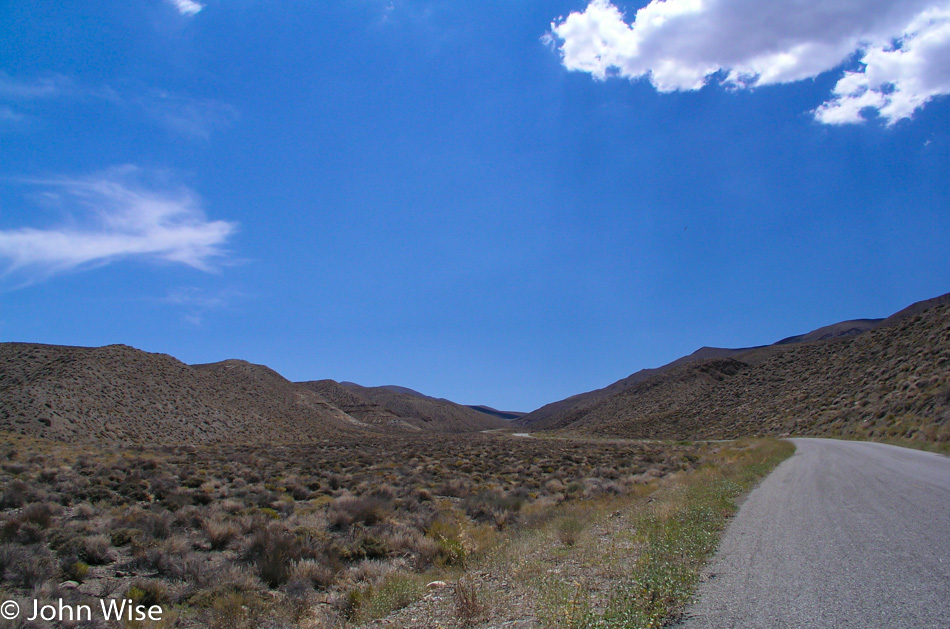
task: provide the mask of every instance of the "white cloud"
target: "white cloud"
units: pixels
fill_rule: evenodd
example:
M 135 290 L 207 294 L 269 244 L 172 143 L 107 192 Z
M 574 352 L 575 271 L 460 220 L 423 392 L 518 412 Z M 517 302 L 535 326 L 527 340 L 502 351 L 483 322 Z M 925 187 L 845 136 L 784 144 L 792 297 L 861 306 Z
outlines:
M 950 94 L 950 6 L 925 11 L 918 15 L 898 37 L 899 46 L 869 46 L 861 58 L 862 71 L 845 73 L 835 86 L 833 98 L 820 106 L 815 113 L 817 119 L 828 124 L 839 124 L 860 122 L 864 119 L 861 113 L 866 108 L 875 109 L 890 125 L 911 115 L 935 96 Z
M 241 293 L 234 290 L 227 289 L 210 292 L 196 287 L 180 287 L 170 291 L 162 301 L 182 308 L 186 310 L 182 316 L 183 320 L 193 325 L 199 326 L 203 324 L 204 316 L 210 311 L 230 307 L 233 301 L 246 297 Z
M 7 261 L 6 275 L 18 271 L 34 276 L 46 277 L 58 273 L 134 257 L 161 260 L 183 264 L 206 271 L 214 270 L 214 261 L 226 256 L 223 246 L 236 229 L 235 223 L 207 220 L 195 193 L 184 187 L 145 185 L 143 179 L 162 179 L 158 174 L 146 172 L 128 165 L 92 177 L 52 179 L 31 182 L 44 188 L 47 198 L 53 200 L 68 217 L 67 225 L 42 229 L 30 227 L 0 230 L 0 258 Z
M 176 134 L 193 138 L 208 139 L 213 131 L 225 128 L 238 119 L 238 112 L 233 106 L 213 99 L 196 97 L 159 89 L 146 89 L 118 91 L 109 86 L 97 87 L 81 84 L 61 75 L 25 79 L 12 77 L 0 71 L 0 121 L 12 121 L 18 113 L 8 106 L 3 105 L 3 101 L 16 103 L 59 99 L 71 102 L 84 100 L 105 103 L 118 108 L 131 108 L 139 111 L 150 121 L 159 125 Z
M 0 122 L 8 122 L 17 123 L 25 120 L 26 116 L 17 112 L 11 108 L 6 106 L 0 106 Z
M 192 0 L 168 0 L 178 11 L 182 16 L 192 16 L 198 13 L 206 6 Z
M 58 97 L 75 93 L 75 84 L 69 79 L 61 75 L 55 75 L 44 77 L 39 77 L 29 80 L 15 79 L 0 70 L 0 98 L 11 100 L 29 100 Z
M 138 107 L 151 119 L 177 134 L 197 138 L 208 139 L 214 130 L 227 127 L 238 118 L 236 108 L 220 101 L 183 96 L 162 90 L 156 90 L 132 100 L 133 104 Z
M 861 122 L 860 110 L 869 107 L 877 110 L 890 124 L 908 116 L 936 95 L 950 93 L 950 0 L 839 0 L 835 2 L 803 2 L 796 0 L 655 0 L 637 11 L 631 22 L 608 0 L 593 0 L 584 11 L 556 21 L 545 40 L 559 46 L 565 68 L 589 73 L 601 80 L 611 76 L 648 79 L 658 91 L 696 90 L 713 81 L 739 89 L 804 80 L 839 67 L 858 56 L 861 68 L 845 74 L 831 98 L 814 112 L 817 119 L 827 123 Z

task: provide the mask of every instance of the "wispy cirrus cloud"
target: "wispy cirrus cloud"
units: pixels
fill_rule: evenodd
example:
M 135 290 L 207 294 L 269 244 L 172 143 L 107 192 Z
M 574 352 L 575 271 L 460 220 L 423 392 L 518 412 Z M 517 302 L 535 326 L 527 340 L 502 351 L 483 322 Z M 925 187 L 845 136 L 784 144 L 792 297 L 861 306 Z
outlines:
M 11 100 L 29 100 L 60 97 L 72 94 L 76 91 L 76 85 L 69 79 L 61 75 L 54 75 L 33 78 L 29 80 L 19 79 L 0 71 L 0 98 Z
M 145 94 L 134 98 L 131 102 L 155 122 L 180 135 L 196 138 L 208 139 L 213 131 L 225 128 L 234 122 L 238 117 L 237 111 L 233 106 L 211 99 L 188 97 L 162 90 L 153 90 Z
M 20 108 L 31 103 L 54 100 L 96 102 L 118 109 L 137 111 L 139 115 L 177 135 L 200 139 L 208 139 L 214 131 L 226 128 L 238 118 L 238 111 L 229 104 L 213 99 L 197 97 L 160 89 L 116 89 L 110 86 L 93 86 L 81 84 L 67 77 L 56 75 L 27 78 L 13 77 L 0 71 L 0 112 L 7 111 L 19 120 L 25 120 L 30 117 L 18 109 L 13 109 L 12 104 Z M 13 119 L 9 114 L 5 119 L 9 122 Z M 0 114 L 0 120 L 5 118 Z
M 809 79 L 856 59 L 857 69 L 845 74 L 829 99 L 813 112 L 818 121 L 831 124 L 862 122 L 864 110 L 873 109 L 890 124 L 907 117 L 936 96 L 950 93 L 950 0 L 851 0 L 833 3 L 790 0 L 654 0 L 638 11 L 630 22 L 610 0 L 592 0 L 584 12 L 576 12 L 554 23 L 545 40 L 559 48 L 565 68 L 586 72 L 601 80 L 611 76 L 648 79 L 658 91 L 696 90 L 709 83 L 719 83 L 736 90 Z
M 160 301 L 179 307 L 185 311 L 182 315 L 183 320 L 190 324 L 198 326 L 202 325 L 206 314 L 210 311 L 229 308 L 235 301 L 245 298 L 244 293 L 231 289 L 225 289 L 210 291 L 195 287 L 179 287 L 169 291 L 165 298 Z
M 195 15 L 205 8 L 205 5 L 199 3 L 192 0 L 167 0 L 182 16 L 191 16 Z
M 165 176 L 130 166 L 125 166 L 87 177 L 32 180 L 27 183 L 42 189 L 45 195 L 66 217 L 63 225 L 43 228 L 28 227 L 0 230 L 0 260 L 6 263 L 4 276 L 21 275 L 33 282 L 56 274 L 107 264 L 126 259 L 139 258 L 182 264 L 203 271 L 212 271 L 228 257 L 224 245 L 236 230 L 236 223 L 207 219 L 196 194 L 186 187 L 169 185 Z

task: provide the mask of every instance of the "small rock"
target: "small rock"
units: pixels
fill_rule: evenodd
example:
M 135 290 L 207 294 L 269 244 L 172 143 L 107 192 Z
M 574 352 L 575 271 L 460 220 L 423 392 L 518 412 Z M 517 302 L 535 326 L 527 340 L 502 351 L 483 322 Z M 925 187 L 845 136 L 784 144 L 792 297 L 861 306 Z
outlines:
M 70 580 L 62 582 L 59 586 L 60 588 L 68 590 L 74 589 L 78 589 L 80 583 Z
M 426 589 L 439 589 L 446 588 L 447 586 L 446 582 L 442 581 L 434 581 L 427 584 Z

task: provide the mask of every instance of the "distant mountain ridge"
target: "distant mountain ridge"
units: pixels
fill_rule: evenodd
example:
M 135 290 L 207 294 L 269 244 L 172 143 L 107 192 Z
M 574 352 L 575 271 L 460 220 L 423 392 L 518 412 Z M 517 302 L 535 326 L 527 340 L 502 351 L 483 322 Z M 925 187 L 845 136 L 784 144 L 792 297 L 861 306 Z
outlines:
M 411 389 L 391 385 L 376 387 L 366 387 L 348 382 L 339 384 L 359 396 L 387 409 L 423 430 L 435 423 L 442 426 L 442 432 L 468 432 L 507 427 L 511 425 L 501 417 L 466 406 L 460 405 L 445 399 L 427 396 Z
M 166 354 L 148 353 L 122 344 L 92 348 L 0 342 L 0 429 L 67 441 L 122 444 L 201 443 L 295 443 L 383 433 L 463 433 L 524 425 L 533 430 L 558 429 L 608 436 L 681 439 L 722 438 L 758 433 L 839 434 L 862 436 L 922 435 L 930 440 L 950 440 L 950 293 L 912 305 L 885 319 L 857 319 L 833 324 L 765 346 L 737 349 L 705 347 L 661 367 L 641 370 L 604 388 L 570 397 L 525 415 L 484 406 L 466 406 L 397 386 L 368 387 L 326 380 L 293 383 L 268 367 L 239 360 L 189 366 Z
M 529 424 L 531 430 L 558 430 L 617 437 L 664 439 L 727 438 L 755 434 L 838 435 L 860 437 L 900 437 L 933 441 L 950 440 L 950 294 L 913 305 L 884 320 L 857 320 L 825 327 L 797 338 L 807 340 L 741 350 L 722 357 L 717 350 L 694 353 L 692 360 L 678 360 L 644 379 L 614 389 L 613 393 L 577 400 Z
M 426 402 L 424 413 L 403 402 L 396 412 L 356 392 L 329 381 L 292 383 L 270 368 L 235 359 L 190 366 L 170 356 L 146 352 L 124 345 L 90 348 L 21 343 L 0 343 L 0 429 L 67 441 L 119 443 L 294 443 L 380 432 L 467 432 L 507 426 L 507 422 L 446 400 Z M 392 397 L 409 398 L 413 396 L 389 392 Z
M 551 418 L 584 406 L 593 400 L 606 398 L 619 393 L 648 379 L 685 364 L 702 360 L 732 357 L 744 355 L 746 361 L 756 362 L 790 345 L 839 338 L 861 334 L 890 321 L 896 321 L 903 317 L 920 312 L 929 307 L 950 301 L 950 293 L 914 304 L 886 319 L 854 319 L 823 326 L 807 333 L 787 337 L 770 345 L 736 348 L 703 347 L 688 355 L 656 368 L 643 369 L 600 389 L 574 395 L 559 401 L 551 403 L 524 415 L 514 421 L 518 426 L 542 426 L 551 423 L 562 423 L 561 419 L 548 422 Z
M 165 354 L 153 354 L 122 345 L 89 348 L 3 342 L 0 346 L 0 428 L 54 439 L 114 443 L 208 443 L 224 441 L 296 441 L 350 434 L 358 430 L 360 424 L 315 393 L 302 391 L 270 369 L 239 360 L 191 367 Z

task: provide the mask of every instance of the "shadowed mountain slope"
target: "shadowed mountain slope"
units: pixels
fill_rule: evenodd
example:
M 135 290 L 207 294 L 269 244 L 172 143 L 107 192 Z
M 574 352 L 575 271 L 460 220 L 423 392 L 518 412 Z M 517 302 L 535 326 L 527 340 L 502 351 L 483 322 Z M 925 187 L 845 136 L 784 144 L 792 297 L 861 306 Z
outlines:
M 898 436 L 938 442 L 950 439 L 950 302 L 938 299 L 928 310 L 913 309 L 908 314 L 863 333 L 814 342 L 785 345 L 781 351 L 756 350 L 731 357 L 700 360 L 680 365 L 605 398 L 594 399 L 537 423 L 535 429 L 565 429 L 607 435 L 640 438 L 728 438 L 751 434 L 833 435 L 887 437 Z
M 121 345 L 92 348 L 55 346 L 21 343 L 0 343 L 0 429 L 69 441 L 120 443 L 294 442 L 359 432 L 360 424 L 315 393 L 298 387 L 266 367 L 233 360 L 209 365 L 189 366 L 167 355 L 149 353 Z
M 727 348 L 705 347 L 660 367 L 641 370 L 606 387 L 572 396 L 546 405 L 529 413 L 514 421 L 516 425 L 539 428 L 564 424 L 568 416 L 574 416 L 595 401 L 608 398 L 649 379 L 683 365 L 709 359 L 742 356 L 743 363 L 756 364 L 796 344 L 839 338 L 858 335 L 878 327 L 894 325 L 902 319 L 919 313 L 933 306 L 950 302 L 950 293 L 938 297 L 916 303 L 885 319 L 860 319 L 844 321 L 819 328 L 808 333 L 785 338 L 773 344 L 746 348 Z
M 365 387 L 348 382 L 340 383 L 349 391 L 386 409 L 406 421 L 426 430 L 442 432 L 468 432 L 509 427 L 509 422 L 496 416 L 475 410 L 444 399 L 430 397 L 403 387 L 386 386 L 376 387 Z
M 467 407 L 482 413 L 494 416 L 504 420 L 510 421 L 522 417 L 526 413 L 513 411 L 502 411 L 483 405 L 468 405 Z

